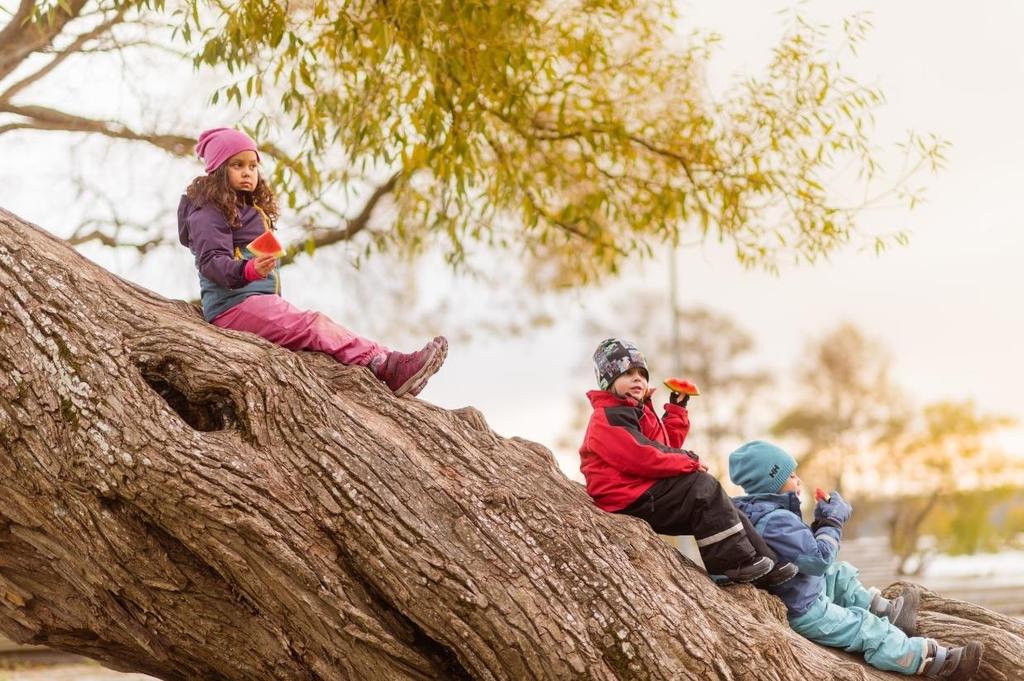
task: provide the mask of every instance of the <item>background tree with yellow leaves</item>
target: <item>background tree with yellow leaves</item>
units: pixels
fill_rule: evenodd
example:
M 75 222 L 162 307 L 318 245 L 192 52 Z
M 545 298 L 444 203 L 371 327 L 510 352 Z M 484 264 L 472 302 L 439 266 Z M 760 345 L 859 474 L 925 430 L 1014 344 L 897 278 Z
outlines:
M 1004 416 L 981 413 L 972 401 L 960 402 L 944 401 L 926 405 L 919 416 L 888 443 L 881 473 L 886 477 L 906 481 L 907 499 L 898 505 L 890 522 L 890 545 L 900 560 L 899 570 L 903 574 L 917 574 L 924 567 L 924 554 L 930 550 L 976 548 L 986 534 L 992 503 L 984 504 L 975 495 L 965 496 L 957 494 L 968 489 L 1001 487 L 1004 474 L 1020 466 L 985 439 L 993 433 L 1016 424 L 1013 419 Z M 929 547 L 922 546 L 921 540 L 926 531 L 935 539 Z
M 835 489 L 842 489 L 844 476 L 857 474 L 875 462 L 865 456 L 895 429 L 901 429 L 907 417 L 907 405 L 890 376 L 890 359 L 882 344 L 869 338 L 853 324 L 845 323 L 808 342 L 797 367 L 797 380 L 800 396 L 796 404 L 781 415 L 771 427 L 773 436 L 795 438 L 804 445 L 800 457 L 802 474 L 805 479 L 817 479 Z

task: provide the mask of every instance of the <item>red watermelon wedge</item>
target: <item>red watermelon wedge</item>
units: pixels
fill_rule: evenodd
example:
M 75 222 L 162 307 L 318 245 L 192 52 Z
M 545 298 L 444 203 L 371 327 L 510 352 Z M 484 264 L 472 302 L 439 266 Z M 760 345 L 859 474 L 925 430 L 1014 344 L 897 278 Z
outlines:
M 664 385 L 671 391 L 685 395 L 699 395 L 700 391 L 694 383 L 678 378 L 669 378 L 664 381 Z
M 829 501 L 831 496 L 821 488 L 816 486 L 815 491 L 815 499 L 818 501 Z
M 247 249 L 255 255 L 260 256 L 266 256 L 283 257 L 286 253 L 272 232 L 267 229 L 262 235 L 251 242 L 247 245 Z

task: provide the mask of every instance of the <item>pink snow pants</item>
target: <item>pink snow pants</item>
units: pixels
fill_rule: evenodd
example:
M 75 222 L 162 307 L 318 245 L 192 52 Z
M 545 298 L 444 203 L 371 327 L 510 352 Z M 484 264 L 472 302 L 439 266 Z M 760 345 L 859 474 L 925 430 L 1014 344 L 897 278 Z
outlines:
M 361 337 L 337 324 L 324 314 L 308 310 L 300 310 L 276 294 L 252 295 L 215 318 L 211 322 L 218 327 L 253 333 L 290 350 L 318 351 L 330 355 L 341 364 L 369 366 L 375 358 L 383 356 L 390 351 L 384 346 Z

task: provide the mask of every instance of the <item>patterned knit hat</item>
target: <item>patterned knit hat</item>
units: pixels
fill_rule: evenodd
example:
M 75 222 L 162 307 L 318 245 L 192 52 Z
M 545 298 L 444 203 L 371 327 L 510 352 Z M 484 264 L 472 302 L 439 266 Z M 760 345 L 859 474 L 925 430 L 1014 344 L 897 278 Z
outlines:
M 600 343 L 594 354 L 595 372 L 599 387 L 603 390 L 609 390 L 614 381 L 623 374 L 633 368 L 641 369 L 646 379 L 649 380 L 649 374 L 644 356 L 634 344 L 614 338 L 607 338 Z
M 797 462 L 789 453 L 775 445 L 764 441 L 752 441 L 743 445 L 729 455 L 729 476 L 734 483 L 742 487 L 746 495 L 765 494 L 776 494 L 797 468 Z

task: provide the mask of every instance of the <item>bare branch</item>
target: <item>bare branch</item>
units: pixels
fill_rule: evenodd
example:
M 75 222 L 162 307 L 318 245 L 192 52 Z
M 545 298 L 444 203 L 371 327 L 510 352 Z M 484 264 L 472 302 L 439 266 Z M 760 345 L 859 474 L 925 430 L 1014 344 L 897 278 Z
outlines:
M 0 101 L 0 111 L 15 114 L 28 119 L 26 127 L 38 130 L 56 130 L 70 132 L 94 133 L 117 139 L 146 142 L 171 153 L 182 157 L 190 155 L 195 141 L 190 137 L 169 134 L 139 133 L 120 123 L 86 118 L 47 107 L 37 106 L 19 106 Z
M 181 135 L 138 132 L 121 123 L 87 118 L 47 107 L 33 105 L 19 106 L 0 99 L 0 113 L 9 113 L 23 117 L 29 120 L 0 127 L 0 132 L 5 132 L 11 129 L 24 129 L 92 133 L 116 139 L 145 142 L 179 157 L 188 157 L 192 155 L 195 142 L 193 137 Z M 294 160 L 279 147 L 271 143 L 265 143 L 260 145 L 262 152 L 289 166 L 295 166 Z
M 173 57 L 185 59 L 187 55 L 182 51 L 161 43 L 146 39 L 137 39 L 128 41 L 111 41 L 110 44 L 83 49 L 78 52 L 81 54 L 106 54 L 119 52 L 128 48 L 143 48 L 163 53 Z
M 368 226 L 374 211 L 382 199 L 391 194 L 396 187 L 402 175 L 399 171 L 392 175 L 389 180 L 377 188 L 369 198 L 360 213 L 354 218 L 346 223 L 344 229 L 335 229 L 321 228 L 313 230 L 312 243 L 313 248 L 319 248 L 350 240 Z M 280 265 L 284 266 L 292 263 L 297 255 L 305 249 L 309 243 L 308 239 L 300 243 L 290 246 L 287 255 L 280 259 Z
M 44 23 L 27 25 L 35 4 L 32 0 L 23 0 L 14 17 L 0 32 L 0 80 L 6 78 L 30 55 L 51 46 L 54 38 L 62 32 L 66 24 L 79 16 L 88 0 L 70 0 L 61 4 L 54 12 L 52 20 Z
M 25 129 L 34 129 L 34 126 L 24 123 L 12 123 L 10 124 L 0 125 L 0 135 L 9 132 Z
M 77 246 L 94 241 L 111 248 L 125 248 L 136 249 L 141 256 L 160 246 L 172 244 L 172 240 L 164 237 L 156 237 L 140 243 L 131 243 L 122 241 L 115 235 L 108 234 L 97 229 L 84 233 L 81 227 L 74 234 L 65 240 L 71 245 Z
M 109 216 L 83 221 L 65 240 L 74 247 L 95 241 L 107 247 L 135 250 L 140 257 L 158 247 L 175 243 L 174 235 L 168 235 L 162 227 L 169 223 L 167 210 L 161 210 L 151 217 L 140 221 L 123 217 L 119 201 L 92 183 L 88 175 L 83 175 L 72 180 L 76 190 L 74 200 L 96 206 L 102 205 Z M 125 238 L 126 233 L 132 240 Z
M 27 120 L 0 125 L 0 134 L 17 130 L 44 130 L 98 134 L 110 138 L 147 143 L 179 157 L 190 157 L 194 148 L 194 138 L 181 135 L 138 132 L 121 123 L 86 118 L 43 106 L 19 106 L 0 99 L 0 113 L 9 113 L 20 116 Z M 393 191 L 400 176 L 396 174 L 374 192 L 360 214 L 340 230 L 321 229 L 313 239 L 313 247 L 321 247 L 348 240 L 367 226 L 374 209 L 382 198 Z M 90 241 L 97 241 L 108 246 L 124 246 L 134 248 L 143 253 L 165 242 L 155 238 L 139 243 L 122 243 L 116 234 L 112 236 L 98 230 L 87 233 L 74 235 L 68 242 L 77 245 Z M 296 166 L 295 160 L 273 143 L 265 143 L 260 150 L 287 166 Z M 306 242 L 293 247 L 283 264 L 289 264 L 294 258 L 295 254 L 307 247 Z
M 98 24 L 91 30 L 79 36 L 68 46 L 59 52 L 51 61 L 34 73 L 15 83 L 0 95 L 0 101 L 8 101 L 18 93 L 47 75 L 71 55 L 82 52 L 85 45 L 90 41 L 110 31 L 112 27 L 122 22 L 129 6 L 124 5 L 114 15 L 107 20 Z
M 402 177 L 402 172 L 397 172 L 374 190 L 357 216 L 346 222 L 343 228 L 312 227 L 310 231 L 312 236 L 289 246 L 288 255 L 280 259 L 280 266 L 290 265 L 299 253 L 304 252 L 311 240 L 313 248 L 322 248 L 350 240 L 367 228 L 376 209 L 384 198 L 393 193 Z M 123 220 L 118 217 L 112 204 L 109 209 L 116 214 L 111 220 L 85 222 L 79 226 L 73 234 L 65 240 L 75 247 L 93 241 L 109 247 L 136 249 L 141 256 L 157 247 L 173 243 L 173 239 L 162 236 L 155 236 L 140 242 L 126 242 L 119 237 L 123 228 L 130 228 L 142 232 L 146 231 L 142 225 Z M 0 135 L 6 128 L 15 129 L 27 128 L 48 129 L 23 124 L 13 124 L 0 127 Z M 270 145 L 268 153 L 279 155 L 287 160 L 277 147 Z M 140 136 L 128 138 L 157 143 Z M 188 138 L 180 138 L 191 148 L 192 140 Z M 113 233 L 108 229 L 104 231 L 103 226 L 113 226 Z M 75 130 L 85 132 L 99 132 L 95 130 Z M 156 144 L 162 148 L 168 148 L 160 144 Z

